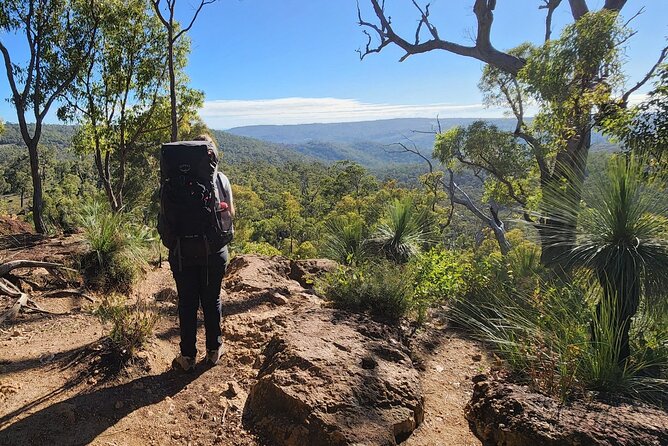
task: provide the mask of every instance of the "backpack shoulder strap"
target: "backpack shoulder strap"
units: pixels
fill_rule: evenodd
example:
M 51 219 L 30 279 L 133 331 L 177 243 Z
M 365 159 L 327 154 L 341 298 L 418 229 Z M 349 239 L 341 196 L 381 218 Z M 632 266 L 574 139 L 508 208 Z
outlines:
M 227 193 L 225 189 L 224 185 L 221 179 L 221 172 L 217 171 L 215 177 L 216 175 L 216 181 L 218 185 L 221 192 L 222 192 L 223 196 L 222 198 L 225 199 L 227 198 Z

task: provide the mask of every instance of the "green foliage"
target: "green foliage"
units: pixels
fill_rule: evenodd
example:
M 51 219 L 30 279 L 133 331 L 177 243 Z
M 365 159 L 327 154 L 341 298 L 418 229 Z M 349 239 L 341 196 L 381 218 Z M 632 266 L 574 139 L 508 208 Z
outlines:
M 466 128 L 456 127 L 436 135 L 434 155 L 444 165 L 457 170 L 469 169 L 476 175 L 487 173 L 484 183 L 486 192 L 482 199 L 487 202 L 493 201 L 498 203 L 526 205 L 531 195 L 536 193 L 536 172 L 532 171 L 533 167 L 532 160 L 533 154 L 529 146 L 520 143 L 512 132 L 501 130 L 497 126 L 481 121 L 476 121 Z
M 618 157 L 611 160 L 607 170 L 590 189 L 591 193 L 586 199 L 587 207 L 581 215 L 576 245 L 570 254 L 570 259 L 573 264 L 587 269 L 602 289 L 601 306 L 614 310 L 613 314 L 600 316 L 614 325 L 608 329 L 622 337 L 617 342 L 622 361 L 629 355 L 628 334 L 631 320 L 644 298 L 646 307 L 653 309 L 663 304 L 668 283 L 668 240 L 666 236 L 666 225 L 668 210 L 663 190 L 645 178 L 643 167 L 633 158 Z
M 367 312 L 379 318 L 394 321 L 407 314 L 411 307 L 412 282 L 406 277 L 404 268 L 391 262 L 384 261 L 366 263 L 352 268 L 341 267 L 335 272 L 326 275 L 324 280 L 319 283 L 318 287 L 320 292 L 337 307 L 358 312 Z
M 540 104 L 541 110 L 536 116 L 533 123 L 544 139 L 544 144 L 554 149 L 562 150 L 567 139 L 589 124 L 591 110 L 596 107 L 603 106 L 609 102 L 614 88 L 623 82 L 619 52 L 620 45 L 628 36 L 628 31 L 621 26 L 616 12 L 605 10 L 586 14 L 574 23 L 565 28 L 559 39 L 549 41 L 540 47 L 533 49 L 518 77 L 523 84 L 523 88 Z
M 325 223 L 325 233 L 321 247 L 321 252 L 326 256 L 344 265 L 350 265 L 357 264 L 363 261 L 369 257 L 368 247 L 366 241 L 367 236 L 364 223 L 361 219 L 357 218 L 349 219 L 342 217 L 338 217 L 330 220 Z
M 102 302 L 95 312 L 102 323 L 111 325 L 109 336 L 114 351 L 123 359 L 131 359 L 135 354 L 137 349 L 141 348 L 153 334 L 155 326 L 159 319 L 159 314 L 144 301 L 138 301 L 131 305 L 127 305 L 126 298 L 113 293 L 104 297 Z
M 463 299 L 469 288 L 469 281 L 473 279 L 474 265 L 472 264 L 473 256 L 470 252 L 447 250 L 441 247 L 436 247 L 413 258 L 409 264 L 410 277 L 413 281 L 412 308 L 419 322 L 424 322 L 429 308 L 439 304 L 444 304 L 451 300 Z
M 278 256 L 282 254 L 280 250 L 265 242 L 248 242 L 243 245 L 242 252 L 245 254 L 257 254 L 267 256 Z
M 655 77 L 654 87 L 647 95 L 646 100 L 636 106 L 629 109 L 621 106 L 626 104 L 610 104 L 599 113 L 598 119 L 607 134 L 617 137 L 627 148 L 632 150 L 639 155 L 647 156 L 665 163 L 665 154 L 668 149 L 668 64 L 664 63 L 658 67 Z
M 664 346 L 661 352 L 643 346 L 636 349 L 626 365 L 618 363 L 619 335 L 607 320 L 597 314 L 611 315 L 611 308 L 604 307 L 597 310 L 595 303 L 598 288 L 590 286 L 587 280 L 578 279 L 569 284 L 541 281 L 531 290 L 510 283 L 482 288 L 453 304 L 449 311 L 451 319 L 458 324 L 469 329 L 473 334 L 493 347 L 519 379 L 525 379 L 534 389 L 566 399 L 588 389 L 622 393 L 645 399 L 660 399 L 668 386 L 667 376 L 668 356 Z M 667 341 L 666 335 L 652 328 L 650 337 L 661 337 L 663 344 Z M 663 368 L 663 375 L 647 376 Z
M 387 209 L 386 215 L 377 227 L 369 242 L 371 249 L 383 255 L 388 259 L 397 263 L 404 263 L 420 252 L 423 247 L 429 240 L 429 236 L 425 212 L 416 210 L 411 199 L 401 201 L 396 199 Z
M 131 218 L 127 214 L 111 212 L 106 206 L 99 201 L 94 201 L 83 206 L 78 217 L 84 232 L 84 237 L 90 248 L 89 252 L 85 254 L 81 260 L 81 265 L 84 275 L 92 287 L 107 291 L 112 290 L 127 292 L 142 272 L 146 264 L 147 249 L 155 242 L 154 232 L 145 226 L 131 223 Z

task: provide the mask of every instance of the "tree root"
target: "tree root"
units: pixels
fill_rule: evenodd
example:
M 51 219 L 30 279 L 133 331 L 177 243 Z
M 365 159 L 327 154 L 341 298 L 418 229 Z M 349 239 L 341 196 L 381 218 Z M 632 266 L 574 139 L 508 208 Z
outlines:
M 6 321 L 14 319 L 23 309 L 44 314 L 57 315 L 68 314 L 67 312 L 63 313 L 52 312 L 41 307 L 26 293 L 22 292 L 18 287 L 3 277 L 13 270 L 19 268 L 44 268 L 62 284 L 67 285 L 67 281 L 62 273 L 63 270 L 68 271 L 77 271 L 57 263 L 28 260 L 15 260 L 0 264 L 0 293 L 16 299 L 15 303 L 4 314 L 0 315 L 0 325 Z M 76 295 L 95 303 L 94 299 L 80 290 L 70 289 L 56 290 L 48 294 L 55 295 L 59 294 Z

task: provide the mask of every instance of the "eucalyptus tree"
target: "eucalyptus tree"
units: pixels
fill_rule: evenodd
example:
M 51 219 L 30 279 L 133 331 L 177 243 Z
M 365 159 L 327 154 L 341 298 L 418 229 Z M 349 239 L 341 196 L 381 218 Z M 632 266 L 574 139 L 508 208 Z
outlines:
M 181 39 L 184 39 L 196 20 L 204 6 L 214 3 L 217 0 L 201 0 L 186 27 L 180 29 L 179 22 L 175 19 L 176 5 L 176 0 L 165 0 L 164 6 L 161 0 L 150 0 L 156 15 L 160 20 L 166 31 L 166 35 L 165 40 L 167 48 L 167 64 L 169 79 L 170 105 L 171 133 L 171 142 L 178 141 L 178 120 L 177 97 L 177 89 L 178 79 L 177 72 L 178 68 L 177 57 L 175 49 Z
M 126 203 L 125 197 L 129 167 L 134 163 L 146 163 L 146 159 L 160 142 L 167 139 L 166 133 L 170 128 L 167 97 L 169 85 L 166 79 L 165 61 L 167 57 L 164 41 L 166 34 L 158 18 L 154 15 L 146 0 L 136 0 L 124 1 L 117 0 L 106 2 L 99 36 L 89 65 L 77 78 L 76 87 L 67 98 L 67 105 L 60 110 L 62 118 L 76 119 L 81 126 L 74 139 L 74 145 L 81 152 L 94 154 L 96 169 L 112 210 L 117 213 Z M 178 104 L 184 117 L 201 103 L 201 93 L 182 86 L 182 101 Z M 189 42 L 183 40 L 176 48 L 176 68 L 180 71 L 184 68 Z M 143 175 L 143 183 L 150 183 L 150 178 Z M 152 166 L 147 164 L 144 171 L 150 171 Z
M 21 136 L 28 150 L 33 189 L 32 212 L 35 228 L 38 233 L 46 232 L 43 216 L 43 191 L 38 147 L 44 121 L 52 106 L 69 88 L 81 70 L 86 66 L 98 35 L 99 18 L 97 12 L 100 2 L 93 0 L 7 0 L 0 3 L 0 27 L 4 34 L 0 40 L 0 46 L 11 94 L 10 99 L 16 110 Z M 7 37 L 19 37 L 23 44 L 11 53 L 7 43 Z M 17 60 L 23 57 L 24 51 L 28 56 L 24 63 Z
M 384 1 L 370 0 L 374 21 L 365 20 L 358 7 L 359 22 L 368 38 L 365 48 L 359 51 L 361 58 L 379 52 L 393 44 L 405 52 L 400 61 L 414 55 L 432 51 L 442 51 L 477 59 L 487 64 L 480 85 L 488 103 L 507 106 L 518 121 L 512 135 L 521 142 L 520 150 L 529 150 L 539 179 L 540 192 L 556 193 L 564 200 L 575 203 L 581 198 L 587 156 L 591 143 L 591 132 L 595 122 L 593 115 L 615 99 L 615 94 L 622 84 L 622 78 L 619 49 L 631 35 L 617 19 L 627 0 L 606 0 L 600 11 L 590 11 L 586 0 L 570 0 L 568 4 L 574 22 L 564 29 L 559 39 L 552 40 L 552 15 L 564 3 L 560 0 L 543 0 L 541 8 L 546 10 L 545 41 L 540 47 L 526 44 L 509 51 L 500 51 L 492 44 L 491 33 L 494 21 L 495 0 L 475 0 L 472 8 L 477 24 L 474 45 L 465 45 L 443 39 L 431 17 L 429 4 L 423 7 L 413 0 L 418 17 L 416 29 L 407 37 L 403 37 L 392 22 Z M 541 221 L 535 221 L 540 232 L 543 250 L 542 261 L 546 264 L 559 264 L 574 242 L 576 224 L 571 215 L 560 215 L 558 209 L 543 206 Z M 529 124 L 525 118 L 528 101 L 534 101 L 539 109 L 538 116 Z M 510 181 L 505 172 L 484 167 L 486 173 L 503 184 Z M 643 78 L 633 89 L 639 88 L 648 78 Z M 522 205 L 523 199 L 513 201 Z M 659 64 L 665 55 L 663 51 Z

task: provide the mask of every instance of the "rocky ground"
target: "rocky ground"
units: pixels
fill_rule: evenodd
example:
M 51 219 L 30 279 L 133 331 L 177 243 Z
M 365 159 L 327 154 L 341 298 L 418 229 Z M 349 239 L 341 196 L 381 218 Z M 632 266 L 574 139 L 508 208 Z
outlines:
M 409 340 L 401 332 L 365 318 L 333 310 L 309 290 L 308 274 L 330 266 L 325 262 L 294 263 L 283 259 L 241 256 L 234 259 L 226 281 L 224 303 L 225 356 L 219 365 L 208 369 L 201 362 L 193 374 L 184 375 L 171 371 L 169 365 L 178 348 L 178 329 L 173 279 L 166 263 L 149 271 L 127 300 L 146 299 L 162 314 L 153 340 L 141 352 L 137 361 L 112 377 L 106 374 L 105 337 L 107 330 L 91 312 L 95 305 L 77 296 L 43 296 L 36 292 L 34 299 L 42 308 L 64 315 L 22 314 L 17 320 L 0 326 L 0 445 L 31 444 L 161 445 L 166 444 L 200 445 L 347 444 L 468 445 L 481 444 L 470 431 L 463 410 L 473 391 L 472 377 L 488 369 L 488 359 L 478 346 L 437 321 Z M 48 239 L 26 236 L 0 239 L 0 258 L 65 259 L 81 247 L 77 236 Z M 33 270 L 31 274 L 46 276 L 46 271 Z M 203 342 L 203 326 L 197 338 Z

